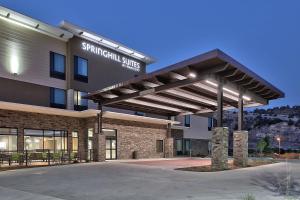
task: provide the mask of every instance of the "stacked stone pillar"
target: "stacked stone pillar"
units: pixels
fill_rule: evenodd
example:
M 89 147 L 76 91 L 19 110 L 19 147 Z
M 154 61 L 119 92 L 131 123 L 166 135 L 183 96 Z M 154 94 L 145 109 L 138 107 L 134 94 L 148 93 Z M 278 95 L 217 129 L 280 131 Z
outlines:
M 167 129 L 167 136 L 164 142 L 164 155 L 165 153 L 164 157 L 167 158 L 172 158 L 174 155 L 174 140 L 171 135 L 171 124 L 168 124 Z
M 93 157 L 95 162 L 102 162 L 106 160 L 106 138 L 104 133 L 102 130 L 102 126 L 103 120 L 102 115 L 103 109 L 102 111 L 102 107 L 99 103 L 99 108 L 100 112 L 97 117 L 97 121 L 95 124 L 95 126 L 93 140 L 94 145 L 93 150 Z
M 233 149 L 234 165 L 242 167 L 246 167 L 248 163 L 248 131 L 235 131 L 233 134 Z
M 228 128 L 226 127 L 215 127 L 212 134 L 212 142 L 211 140 L 212 146 L 212 169 L 217 171 L 227 169 L 228 167 Z

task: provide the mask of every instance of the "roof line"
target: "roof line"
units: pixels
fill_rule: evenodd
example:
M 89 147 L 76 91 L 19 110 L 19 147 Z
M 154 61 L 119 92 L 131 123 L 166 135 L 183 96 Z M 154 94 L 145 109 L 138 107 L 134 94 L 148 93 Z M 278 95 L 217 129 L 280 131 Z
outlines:
M 74 36 L 73 35 L 73 34 L 68 31 L 64 30 L 60 28 L 46 23 L 33 18 L 20 13 L 7 8 L 2 6 L 0 6 L 0 17 L 5 20 L 10 22 L 30 29 L 36 31 L 54 38 L 62 40 L 66 42 L 67 41 Z
M 263 84 L 269 87 L 273 90 L 279 94 L 282 99 L 285 95 L 281 90 L 277 88 L 273 85 L 249 69 L 219 49 L 214 49 L 212 50 L 207 52 L 193 57 L 165 67 L 149 73 L 145 74 L 139 76 L 120 83 L 118 83 L 112 86 L 104 88 L 100 90 L 93 92 L 92 94 L 105 91 L 114 88 L 121 87 L 128 84 L 137 82 L 151 77 L 157 75 L 179 69 L 184 66 L 187 66 L 195 64 L 209 59 L 218 58 L 230 64 L 234 67 L 243 72 L 250 75 L 251 76 L 255 79 L 256 79 Z
M 88 40 L 106 47 L 119 52 L 128 56 L 132 57 L 145 63 L 150 64 L 155 62 L 155 59 L 141 52 L 128 47 L 127 46 L 123 44 L 107 38 L 101 35 L 76 25 L 65 20 L 64 20 L 60 23 L 59 27 L 70 32 L 77 36 Z

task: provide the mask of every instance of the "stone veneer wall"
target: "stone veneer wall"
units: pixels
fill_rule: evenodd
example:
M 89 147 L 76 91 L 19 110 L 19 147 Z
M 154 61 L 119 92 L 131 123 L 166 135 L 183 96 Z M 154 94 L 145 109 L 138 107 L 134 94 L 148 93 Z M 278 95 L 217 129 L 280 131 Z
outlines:
M 181 139 L 182 140 L 184 136 L 184 132 L 183 129 L 172 129 L 171 132 L 171 137 L 174 138 L 173 141 L 173 150 L 174 148 L 173 155 L 176 156 L 177 154 L 176 148 L 177 146 L 176 140 L 178 139 Z
M 132 155 L 134 151 L 137 151 L 138 158 L 162 158 L 165 156 L 164 153 L 156 153 L 156 140 L 164 140 L 164 142 L 167 142 L 166 137 L 167 139 L 167 125 L 162 125 L 131 121 L 120 120 L 116 119 L 104 118 L 103 124 L 103 128 L 109 129 L 113 129 L 117 130 L 117 155 L 118 159 L 132 159 Z M 96 122 L 96 118 L 88 118 L 87 121 L 87 126 L 90 128 L 97 128 Z
M 52 115 L 41 114 L 35 113 L 4 110 L 0 110 L 0 127 L 17 128 L 19 133 L 18 142 L 18 150 L 22 151 L 24 149 L 23 130 L 28 129 L 62 130 L 68 131 L 68 149 L 72 150 L 72 131 L 78 131 L 79 141 L 79 152 L 85 154 L 87 150 L 87 142 L 88 128 L 96 129 L 96 117 L 86 118 L 80 118 Z M 156 140 L 164 140 L 166 143 L 167 133 L 167 125 L 162 125 L 138 122 L 104 118 L 103 127 L 104 128 L 117 130 L 117 155 L 118 159 L 131 159 L 133 151 L 137 151 L 138 155 L 138 158 L 161 158 L 165 156 L 165 153 L 156 153 Z
M 248 163 L 248 131 L 235 131 L 233 134 L 233 151 L 234 165 L 239 166 L 246 167 Z
M 216 127 L 213 129 L 212 140 L 211 139 L 212 147 L 212 169 L 217 170 L 223 170 L 228 168 L 228 128 L 226 127 Z
M 24 129 L 33 129 L 56 130 L 63 130 L 68 132 L 68 149 L 71 150 L 72 148 L 72 131 L 78 131 L 79 139 L 79 151 L 83 151 L 86 147 L 85 139 L 86 135 L 84 133 L 84 121 L 78 118 L 69 117 L 54 115 L 48 115 L 35 113 L 14 111 L 4 110 L 0 110 L 0 127 L 17 128 L 19 137 L 18 138 L 18 150 L 21 151 L 24 149 Z
M 208 150 L 208 146 L 209 140 L 199 139 L 190 139 L 191 143 L 191 146 L 192 156 L 207 156 L 209 154 Z

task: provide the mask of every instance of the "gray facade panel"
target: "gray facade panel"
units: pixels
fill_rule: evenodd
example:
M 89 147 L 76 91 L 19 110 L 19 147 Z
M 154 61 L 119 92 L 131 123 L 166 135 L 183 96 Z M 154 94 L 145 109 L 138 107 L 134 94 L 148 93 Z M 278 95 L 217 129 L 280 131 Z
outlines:
M 145 71 L 146 64 L 136 60 L 137 62 L 141 63 L 141 69 L 139 72 L 133 71 L 123 67 L 121 64 L 115 61 L 105 58 L 101 56 L 88 51 L 84 51 L 82 48 L 82 42 L 86 42 L 92 44 L 105 50 L 109 50 L 111 52 L 125 56 L 115 51 L 93 43 L 77 37 L 73 37 L 69 42 L 69 54 L 70 72 L 69 76 L 70 82 L 70 87 L 76 90 L 88 92 L 92 92 L 103 88 L 129 79 L 141 74 L 144 74 L 146 70 Z M 88 60 L 88 83 L 81 82 L 74 79 L 74 56 L 78 56 Z
M 66 55 L 66 42 L 54 38 L 19 25 L 0 19 L 0 77 L 4 78 L 13 79 L 25 82 L 59 88 L 66 89 L 66 81 L 50 77 L 50 51 Z M 13 75 L 16 71 L 17 76 Z
M 17 103 L 28 104 L 33 105 L 44 106 L 48 107 L 50 104 L 50 88 L 46 86 L 42 86 L 34 84 L 18 81 L 9 79 L 1 78 L 0 79 L 0 101 L 12 102 Z

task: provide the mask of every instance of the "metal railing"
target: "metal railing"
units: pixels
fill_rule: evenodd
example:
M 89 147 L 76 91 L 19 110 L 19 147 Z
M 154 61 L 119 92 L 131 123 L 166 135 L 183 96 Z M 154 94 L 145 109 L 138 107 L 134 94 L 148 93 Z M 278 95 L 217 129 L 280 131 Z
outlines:
M 64 151 L 54 152 L 49 150 L 39 151 L 23 150 L 25 151 L 0 151 L 0 167 L 23 166 L 38 166 L 51 165 L 68 164 L 82 162 L 89 162 L 93 161 L 93 150 L 89 150 L 82 152 L 83 151 L 77 152 L 70 152 Z

